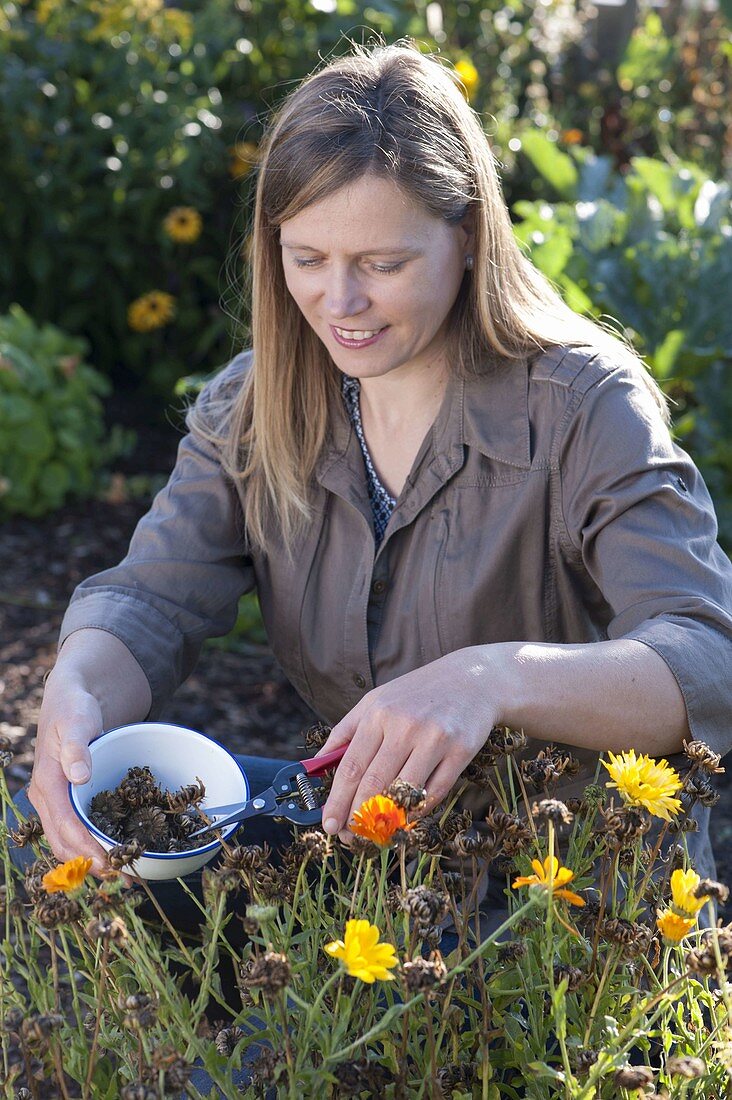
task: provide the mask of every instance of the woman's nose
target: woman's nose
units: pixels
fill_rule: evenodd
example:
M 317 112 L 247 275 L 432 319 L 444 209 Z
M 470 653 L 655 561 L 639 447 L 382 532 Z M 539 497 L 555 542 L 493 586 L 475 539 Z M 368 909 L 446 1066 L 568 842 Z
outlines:
M 369 301 L 361 280 L 357 273 L 342 270 L 330 272 L 325 289 L 325 303 L 327 311 L 333 322 L 353 317 L 362 312 L 368 307 Z

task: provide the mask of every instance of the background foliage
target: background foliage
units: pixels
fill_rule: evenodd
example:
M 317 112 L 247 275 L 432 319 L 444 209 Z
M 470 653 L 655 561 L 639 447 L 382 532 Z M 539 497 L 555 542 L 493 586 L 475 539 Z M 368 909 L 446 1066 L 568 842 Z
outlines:
M 729 365 L 731 323 L 719 289 L 729 284 L 732 143 L 731 44 L 725 12 L 683 7 L 680 2 L 596 9 L 572 0 L 444 0 L 281 0 L 179 0 L 0 0 L 0 135 L 5 155 L 0 181 L 0 314 L 17 302 L 39 323 L 51 322 L 88 340 L 90 361 L 119 388 L 134 389 L 161 408 L 181 377 L 206 375 L 246 343 L 248 334 L 242 279 L 257 144 L 270 108 L 318 63 L 380 33 L 389 42 L 406 33 L 457 65 L 471 103 L 480 115 L 502 166 L 504 186 L 521 239 L 537 264 L 560 285 L 576 308 L 623 324 L 675 402 L 677 433 L 699 462 L 716 500 L 726 541 L 732 545 Z M 199 221 L 185 234 L 171 232 L 169 216 L 181 207 Z

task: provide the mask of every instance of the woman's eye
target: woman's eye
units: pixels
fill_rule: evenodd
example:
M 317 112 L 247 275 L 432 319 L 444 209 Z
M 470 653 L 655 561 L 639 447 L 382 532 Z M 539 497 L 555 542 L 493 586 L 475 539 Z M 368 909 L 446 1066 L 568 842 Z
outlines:
M 370 264 L 369 266 L 375 271 L 382 274 L 391 274 L 400 270 L 404 265 L 404 261 L 391 265 L 386 265 Z M 312 268 L 321 262 L 315 259 L 304 259 L 294 258 L 294 265 L 299 268 Z

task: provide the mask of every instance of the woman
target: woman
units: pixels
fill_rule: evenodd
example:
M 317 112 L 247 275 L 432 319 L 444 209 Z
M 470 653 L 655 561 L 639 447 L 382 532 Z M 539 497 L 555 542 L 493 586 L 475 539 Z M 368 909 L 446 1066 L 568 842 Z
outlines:
M 59 860 L 86 853 L 100 872 L 104 856 L 71 812 L 65 785 L 89 776 L 88 741 L 103 728 L 152 717 L 192 668 L 204 638 L 230 630 L 240 594 L 256 588 L 272 647 L 292 684 L 333 729 L 323 752 L 348 742 L 323 814 L 326 831 L 345 835 L 355 807 L 399 776 L 427 789 L 431 803 L 443 798 L 497 723 L 572 746 L 584 769 L 571 782 L 580 789 L 594 772 L 598 751 L 634 748 L 654 756 L 674 754 L 690 736 L 727 752 L 732 678 L 732 567 L 718 546 L 711 498 L 691 460 L 670 441 L 664 399 L 631 350 L 568 308 L 518 250 L 488 144 L 451 71 L 409 44 L 359 48 L 313 75 L 289 96 L 270 125 L 259 170 L 252 252 L 253 349 L 240 355 L 209 385 L 191 413 L 172 478 L 139 525 L 123 563 L 80 584 L 64 619 L 58 661 L 47 682 L 29 794 Z M 691 855 L 700 873 L 712 868 L 705 821 Z

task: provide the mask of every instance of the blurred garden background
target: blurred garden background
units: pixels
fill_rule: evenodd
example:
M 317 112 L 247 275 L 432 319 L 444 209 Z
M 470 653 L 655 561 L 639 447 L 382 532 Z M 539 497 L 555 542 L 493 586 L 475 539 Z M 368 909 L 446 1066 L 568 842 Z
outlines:
M 26 748 L 16 764 L 15 785 L 27 778 L 44 671 L 52 664 L 59 618 L 76 581 L 122 556 L 130 531 L 173 462 L 184 396 L 249 342 L 245 271 L 252 192 L 263 125 L 280 98 L 320 62 L 380 35 L 389 43 L 406 34 L 453 64 L 497 154 L 517 236 L 536 264 L 554 280 L 573 307 L 622 325 L 673 402 L 674 434 L 701 467 L 717 507 L 722 545 L 732 550 L 732 1 L 589 3 L 578 0 L 195 0 L 0 0 L 0 568 L 0 729 Z M 209 645 L 198 669 L 173 702 L 169 716 L 247 750 L 271 753 L 299 730 L 308 716 L 267 653 L 254 604 L 248 600 L 232 637 Z

